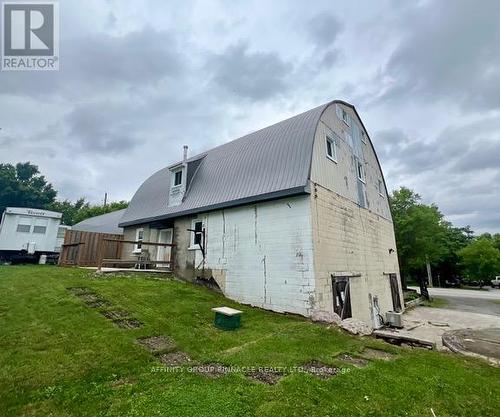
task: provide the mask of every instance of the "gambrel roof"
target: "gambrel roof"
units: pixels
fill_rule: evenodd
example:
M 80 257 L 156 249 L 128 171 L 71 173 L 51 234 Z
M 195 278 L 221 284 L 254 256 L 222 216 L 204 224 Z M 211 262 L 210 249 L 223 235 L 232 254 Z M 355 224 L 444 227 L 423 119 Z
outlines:
M 309 193 L 308 187 L 315 134 L 321 115 L 330 104 L 338 102 L 352 106 L 341 101 L 333 101 L 310 110 L 217 147 L 187 160 L 187 187 L 182 204 L 175 206 L 168 206 L 171 180 L 171 172 L 168 166 L 155 173 L 142 184 L 132 199 L 121 221 L 120 226 L 126 226 L 160 220 L 212 210 L 293 195 Z

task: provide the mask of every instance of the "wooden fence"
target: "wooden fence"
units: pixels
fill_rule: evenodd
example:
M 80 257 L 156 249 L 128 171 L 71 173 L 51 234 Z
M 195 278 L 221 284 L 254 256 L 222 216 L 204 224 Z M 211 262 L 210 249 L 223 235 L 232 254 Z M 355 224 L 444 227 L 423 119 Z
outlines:
M 59 266 L 85 266 L 94 267 L 99 266 L 100 260 L 103 258 L 121 259 L 121 246 L 120 242 L 124 237 L 121 235 L 79 231 L 73 230 L 67 230 L 65 234 L 64 244 L 62 246 L 59 261 Z M 104 239 L 111 240 L 103 245 Z M 104 247 L 104 253 L 101 252 Z

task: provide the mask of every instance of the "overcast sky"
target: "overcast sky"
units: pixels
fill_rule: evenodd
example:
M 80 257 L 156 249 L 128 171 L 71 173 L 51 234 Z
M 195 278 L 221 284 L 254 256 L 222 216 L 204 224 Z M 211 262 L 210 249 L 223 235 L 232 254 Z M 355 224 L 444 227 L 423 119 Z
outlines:
M 459 226 L 470 224 L 476 232 L 500 230 L 500 1 L 327 1 L 181 1 L 65 0 L 60 2 L 61 26 L 60 72 L 0 72 L 0 162 L 30 161 L 36 164 L 59 191 L 59 199 L 84 197 L 97 204 L 107 190 L 112 200 L 130 199 L 139 185 L 153 172 L 181 158 L 183 144 L 189 145 L 191 155 L 337 98 L 356 105 L 377 150 L 390 191 L 404 184 L 420 193 L 426 202 L 435 202 L 450 220 Z

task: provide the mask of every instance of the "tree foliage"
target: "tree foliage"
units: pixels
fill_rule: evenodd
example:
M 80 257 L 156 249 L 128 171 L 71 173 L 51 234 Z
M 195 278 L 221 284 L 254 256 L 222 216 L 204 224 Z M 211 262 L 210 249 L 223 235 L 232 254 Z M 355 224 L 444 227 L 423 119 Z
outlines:
M 18 207 L 45 208 L 54 202 L 57 194 L 53 187 L 39 171 L 38 167 L 28 162 L 23 163 L 17 163 L 15 166 L 11 164 L 0 164 L 0 216 L 7 207 Z
M 454 227 L 450 222 L 445 222 L 446 230 L 446 234 L 444 242 L 444 247 L 445 251 L 443 256 L 438 263 L 434 265 L 433 270 L 435 277 L 436 275 L 437 284 L 443 284 L 445 280 L 461 276 L 463 272 L 463 268 L 460 262 L 459 251 L 471 243 L 474 237 L 474 233 L 469 226 L 458 228 L 460 227 Z
M 421 276 L 425 274 L 425 267 L 427 262 L 433 265 L 437 278 L 440 274 L 443 280 L 456 276 L 460 273 L 460 268 L 458 252 L 469 244 L 472 238 L 473 234 L 469 227 L 458 228 L 453 226 L 450 222 L 446 221 L 436 205 L 427 205 L 422 203 L 420 195 L 404 186 L 393 192 L 390 199 L 401 271 L 404 278 L 411 276 Z
M 390 198 L 400 265 L 402 271 L 405 276 L 416 270 L 423 268 L 427 262 L 436 263 L 445 255 L 446 226 L 442 215 L 436 206 L 422 205 L 420 196 L 408 188 L 402 187 L 398 190 L 395 190 Z
M 126 208 L 128 206 L 128 202 L 124 201 L 119 201 L 117 202 L 112 202 L 106 205 L 107 206 L 101 205 L 88 205 L 82 208 L 77 214 L 75 218 L 75 224 L 86 219 L 92 217 L 108 213 Z
M 462 266 L 470 279 L 479 279 L 487 281 L 495 277 L 496 274 L 500 275 L 500 249 L 496 247 L 497 241 L 490 237 L 480 236 L 467 246 L 459 251 Z
M 50 205 L 49 209 L 63 213 L 62 220 L 63 224 L 69 225 L 73 225 L 82 221 L 88 218 L 108 213 L 128 207 L 128 202 L 124 201 L 112 202 L 106 205 L 91 205 L 90 203 L 86 202 L 84 198 L 80 198 L 74 203 L 67 200 L 61 202 L 57 201 Z
M 68 225 L 72 225 L 88 218 L 107 213 L 127 207 L 128 203 L 124 201 L 114 202 L 105 205 L 92 205 L 81 198 L 74 203 L 68 200 L 60 201 L 56 201 L 57 192 L 53 187 L 40 172 L 37 166 L 29 162 L 13 164 L 0 164 L 0 217 L 6 207 L 27 207 L 52 210 L 63 214 L 62 223 Z

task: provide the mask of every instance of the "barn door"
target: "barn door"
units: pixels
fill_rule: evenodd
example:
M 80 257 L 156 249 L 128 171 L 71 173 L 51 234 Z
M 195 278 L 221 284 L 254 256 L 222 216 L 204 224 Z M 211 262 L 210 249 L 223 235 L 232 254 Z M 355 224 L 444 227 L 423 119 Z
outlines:
M 401 301 L 398 282 L 397 277 L 397 275 L 393 273 L 392 272 L 389 276 L 393 306 L 393 310 L 397 312 L 403 311 L 402 310 Z
M 339 315 L 341 319 L 349 318 L 352 317 L 351 306 L 350 294 L 349 287 L 349 277 L 336 277 L 332 276 L 333 303 L 334 312 Z

